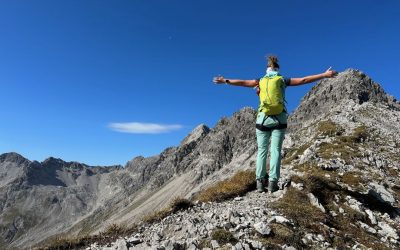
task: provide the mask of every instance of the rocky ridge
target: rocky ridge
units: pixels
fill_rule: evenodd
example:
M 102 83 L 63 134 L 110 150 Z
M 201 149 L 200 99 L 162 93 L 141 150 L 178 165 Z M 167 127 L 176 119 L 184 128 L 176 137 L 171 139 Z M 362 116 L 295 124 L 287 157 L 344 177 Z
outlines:
M 283 198 L 287 191 L 286 188 L 273 194 L 260 193 L 253 191 L 242 197 L 237 197 L 231 200 L 220 203 L 198 203 L 188 210 L 179 212 L 165 218 L 161 222 L 152 224 L 148 226 L 141 226 L 135 234 L 128 237 L 122 237 L 116 241 L 105 246 L 99 246 L 96 242 L 85 249 L 89 250 L 101 249 L 103 250 L 128 249 L 260 249 L 336 249 L 337 245 L 332 239 L 339 233 L 335 228 L 327 226 L 322 222 L 318 225 L 323 228 L 319 231 L 306 231 L 297 225 L 296 221 L 274 209 L 271 205 Z M 380 249 L 384 248 L 393 249 L 399 247 L 398 218 L 393 219 L 386 213 L 380 213 L 364 208 L 362 204 L 349 196 L 346 203 L 342 206 L 349 206 L 368 216 L 367 223 L 360 221 L 353 225 L 376 237 L 377 241 L 371 249 Z M 352 238 L 341 245 L 355 249 L 368 249 L 365 245 Z M 310 193 L 308 194 L 314 198 L 309 200 L 314 206 L 324 209 L 315 196 Z M 348 212 L 339 206 L 339 215 L 332 213 L 335 217 Z M 214 235 L 215 231 L 222 231 L 224 239 Z M 278 244 L 273 240 L 277 235 L 288 241 L 278 240 Z M 294 183 L 295 188 L 301 189 L 301 185 Z

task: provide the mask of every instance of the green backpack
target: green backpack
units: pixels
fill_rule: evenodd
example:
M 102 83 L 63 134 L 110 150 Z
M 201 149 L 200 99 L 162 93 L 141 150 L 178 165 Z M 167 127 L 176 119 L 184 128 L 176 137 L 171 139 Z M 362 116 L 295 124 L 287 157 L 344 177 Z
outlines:
M 283 94 L 285 84 L 283 76 L 277 75 L 270 78 L 266 76 L 259 80 L 259 84 L 260 92 L 259 96 L 260 98 L 260 102 L 259 111 L 263 112 L 267 115 L 275 115 L 279 114 L 284 111 L 285 107 L 284 106 L 284 92 Z

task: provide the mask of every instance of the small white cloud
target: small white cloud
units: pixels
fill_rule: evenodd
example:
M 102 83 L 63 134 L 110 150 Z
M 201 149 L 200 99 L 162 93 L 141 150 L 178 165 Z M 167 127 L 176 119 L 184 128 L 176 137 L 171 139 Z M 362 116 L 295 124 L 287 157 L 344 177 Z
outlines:
M 150 123 L 128 122 L 130 123 L 110 123 L 108 127 L 113 130 L 119 132 L 125 133 L 144 134 L 152 134 L 167 133 L 172 131 L 181 129 L 184 126 L 175 124 L 171 125 L 158 124 L 152 123 L 151 123 Z

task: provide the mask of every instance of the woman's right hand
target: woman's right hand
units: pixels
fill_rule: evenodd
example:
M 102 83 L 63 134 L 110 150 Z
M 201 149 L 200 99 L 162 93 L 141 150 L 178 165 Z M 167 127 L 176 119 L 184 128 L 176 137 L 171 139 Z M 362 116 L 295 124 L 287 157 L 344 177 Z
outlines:
M 225 80 L 223 76 L 216 76 L 218 77 L 214 77 L 213 80 L 214 83 L 219 84 L 225 83 Z

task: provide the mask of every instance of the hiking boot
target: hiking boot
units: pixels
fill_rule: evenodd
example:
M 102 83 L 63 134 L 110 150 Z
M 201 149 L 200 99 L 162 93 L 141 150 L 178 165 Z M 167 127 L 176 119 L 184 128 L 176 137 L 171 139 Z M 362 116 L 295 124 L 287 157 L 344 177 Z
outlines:
M 265 192 L 265 179 L 257 179 L 256 182 L 256 187 L 258 192 L 260 193 Z
M 278 181 L 269 181 L 268 186 L 268 192 L 271 193 L 278 191 L 279 189 L 277 182 Z

